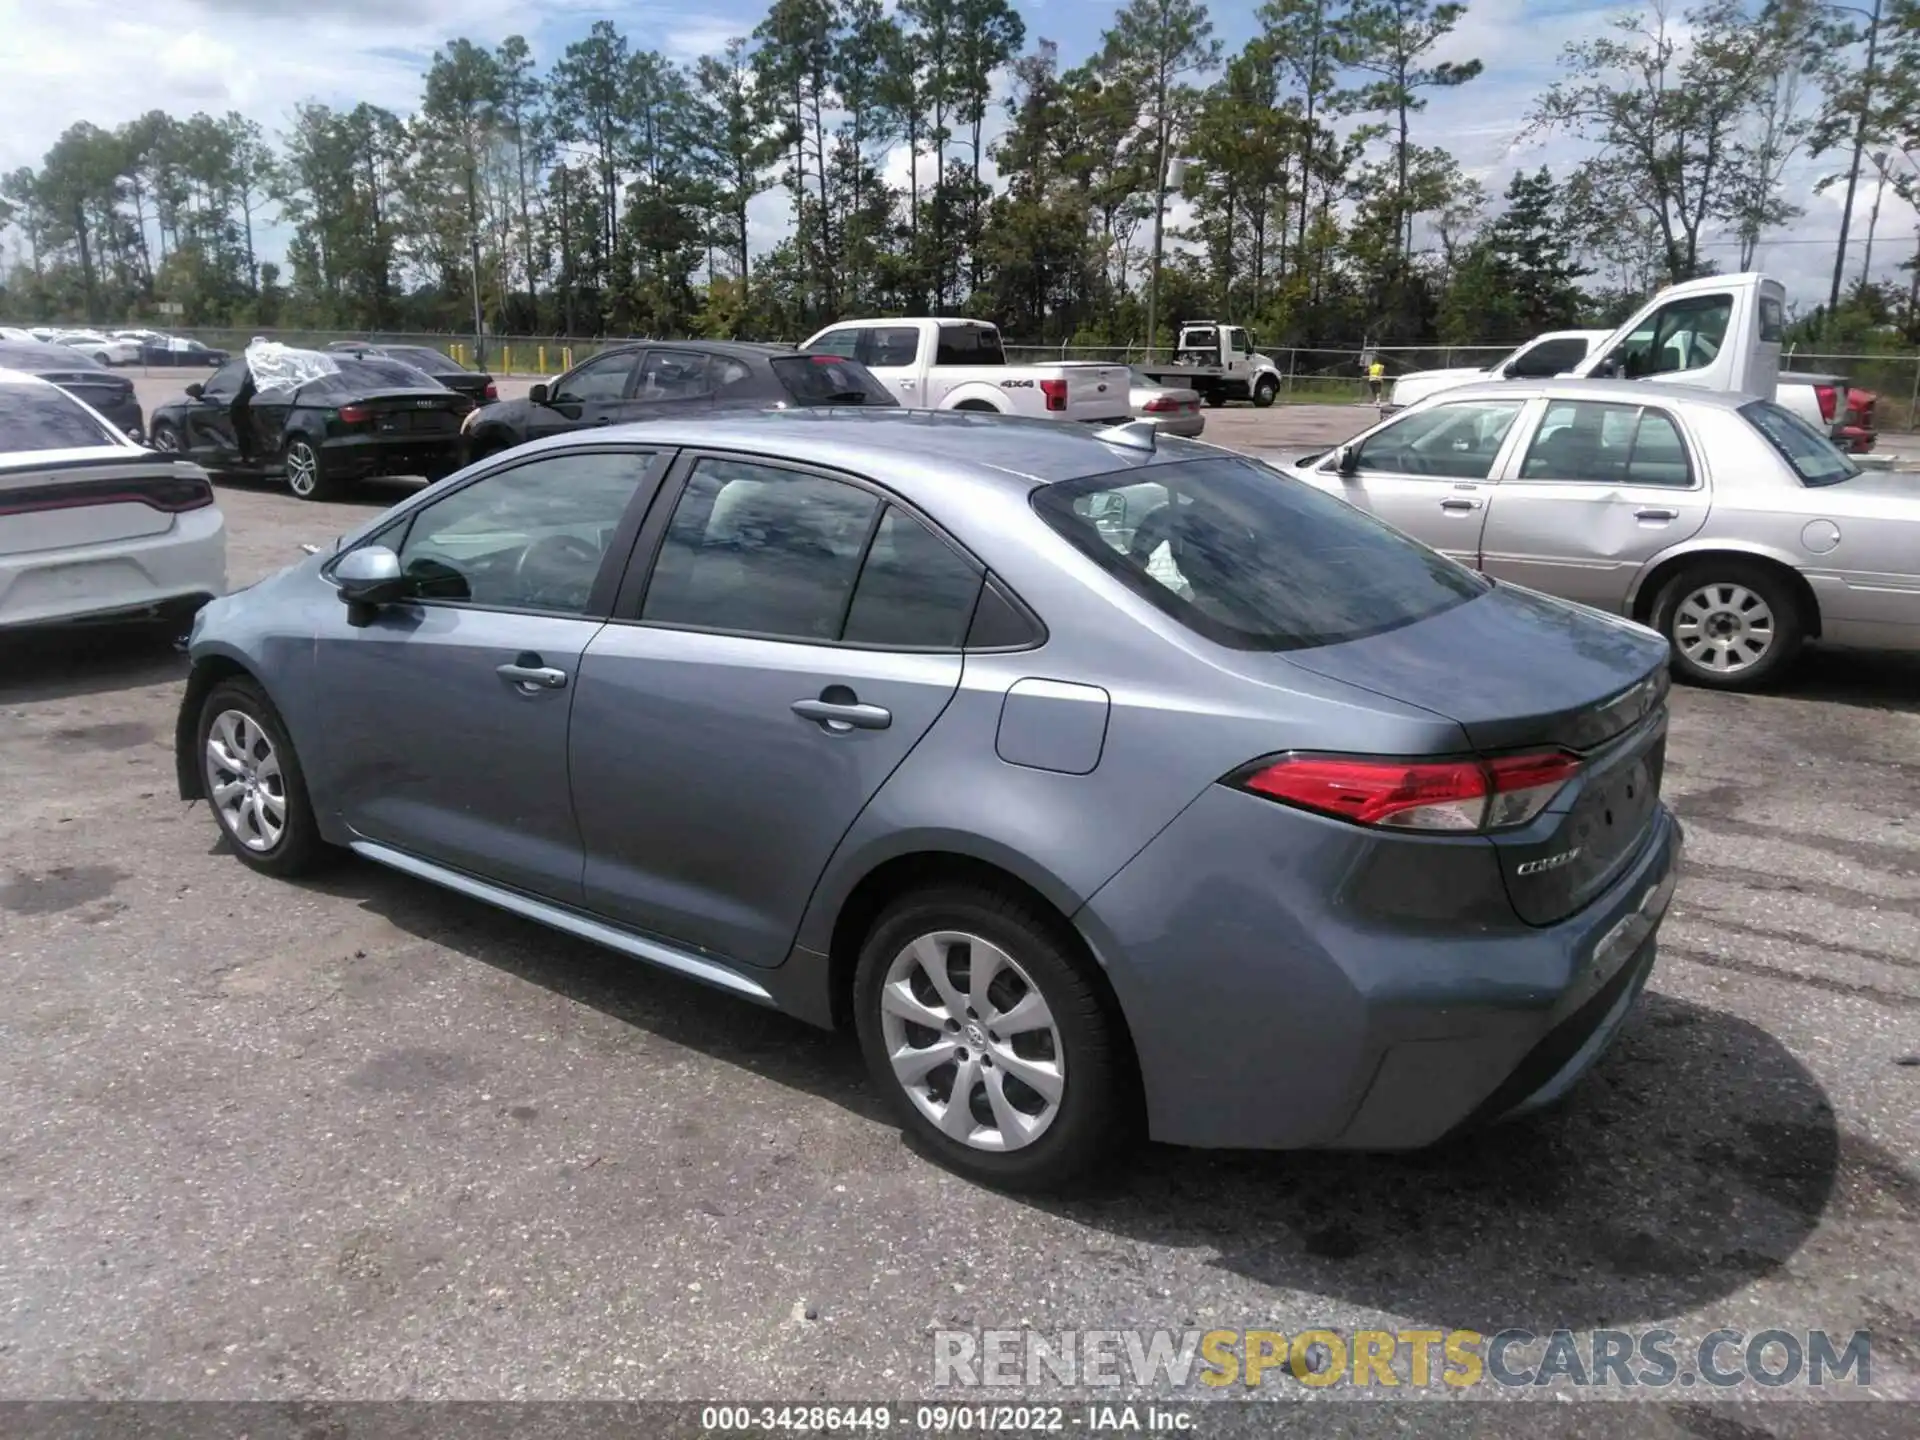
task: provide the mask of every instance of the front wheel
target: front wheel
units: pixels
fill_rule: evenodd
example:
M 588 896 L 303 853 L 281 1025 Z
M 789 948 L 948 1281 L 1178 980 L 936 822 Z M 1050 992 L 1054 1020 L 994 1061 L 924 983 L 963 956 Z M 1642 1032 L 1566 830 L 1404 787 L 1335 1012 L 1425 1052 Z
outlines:
M 917 892 L 897 901 L 880 916 L 864 944 L 855 977 L 856 1023 L 870 1073 L 911 1138 L 940 1162 L 970 1179 L 1010 1190 L 1053 1190 L 1085 1177 L 1126 1149 L 1135 1127 L 1119 1024 L 1079 958 L 1057 938 L 1058 927 L 1022 898 L 993 891 L 954 886 Z
M 305 438 L 297 436 L 287 442 L 283 456 L 284 471 L 288 487 L 295 496 L 304 500 L 323 500 L 332 498 L 338 487 L 326 473 L 321 451 Z
M 1252 394 L 1252 402 L 1258 408 L 1268 408 L 1273 404 L 1277 396 L 1279 386 L 1277 380 L 1270 376 L 1261 378 L 1256 384 Z
M 1802 644 L 1805 632 L 1797 597 L 1783 577 L 1763 566 L 1731 560 L 1703 562 L 1686 568 L 1662 589 L 1654 610 L 1655 627 L 1671 641 L 1674 667 L 1680 678 L 1699 686 L 1728 690 L 1752 690 L 1767 684 L 1789 665 Z
M 236 855 L 252 869 L 285 878 L 311 871 L 332 854 L 319 833 L 297 755 L 279 714 L 263 691 L 251 679 L 236 677 L 214 684 L 203 703 L 197 731 L 204 793 Z
M 159 423 L 151 427 L 150 436 L 151 448 L 159 452 L 173 454 L 181 453 L 183 447 L 178 433 L 171 424 Z

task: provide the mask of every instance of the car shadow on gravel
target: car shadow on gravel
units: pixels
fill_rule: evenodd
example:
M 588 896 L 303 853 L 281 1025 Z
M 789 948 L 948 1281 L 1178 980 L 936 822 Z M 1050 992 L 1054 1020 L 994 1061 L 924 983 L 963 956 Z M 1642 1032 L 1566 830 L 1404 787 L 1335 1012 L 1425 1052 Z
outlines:
M 41 702 L 110 694 L 185 680 L 188 668 L 185 657 L 173 647 L 178 634 L 184 634 L 191 622 L 184 620 L 174 625 L 29 630 L 0 637 L 0 703 Z
M 1413 1154 L 1204 1152 L 1149 1144 L 1099 1186 L 1067 1199 L 1024 1201 L 1083 1225 L 1096 1252 L 1101 1232 L 1134 1243 L 1214 1251 L 1213 1264 L 1273 1288 L 1322 1294 L 1434 1324 L 1480 1328 L 1620 1325 L 1675 1315 L 1714 1303 L 1782 1268 L 1836 1204 L 1843 1216 L 1893 1214 L 1920 1221 L 1920 1180 L 1865 1139 L 1842 1135 L 1820 1084 L 1772 1035 L 1735 1015 L 1650 991 L 1610 1054 L 1559 1109 Z M 314 887 L 355 900 L 400 927 L 660 1037 L 829 1101 L 869 1121 L 891 1123 L 849 1036 L 836 1036 L 395 874 L 355 863 Z
M 1893 712 L 1920 713 L 1920 653 L 1870 652 L 1814 646 L 1803 653 L 1775 692 L 1783 698 L 1832 703 Z

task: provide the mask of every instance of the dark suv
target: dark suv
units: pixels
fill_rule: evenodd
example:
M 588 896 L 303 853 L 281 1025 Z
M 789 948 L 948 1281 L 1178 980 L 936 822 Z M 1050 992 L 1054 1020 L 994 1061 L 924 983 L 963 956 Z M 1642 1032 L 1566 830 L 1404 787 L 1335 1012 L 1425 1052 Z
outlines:
M 490 404 L 475 412 L 466 424 L 469 457 L 479 458 L 534 439 L 595 426 L 714 412 L 833 405 L 897 407 L 897 401 L 860 362 L 830 354 L 802 352 L 783 346 L 737 342 L 676 341 L 628 343 L 600 351 L 549 384 L 534 384 L 527 399 Z

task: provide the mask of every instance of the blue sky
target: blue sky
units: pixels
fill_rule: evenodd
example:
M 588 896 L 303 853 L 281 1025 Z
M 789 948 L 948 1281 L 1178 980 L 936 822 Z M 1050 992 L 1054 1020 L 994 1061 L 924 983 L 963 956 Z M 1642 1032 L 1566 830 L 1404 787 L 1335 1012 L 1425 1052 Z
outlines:
M 417 99 L 420 74 L 436 46 L 459 34 L 489 45 L 516 31 L 525 34 L 543 66 L 599 19 L 613 20 L 635 44 L 686 62 L 753 28 L 765 10 L 756 0 L 708 0 L 697 6 L 658 0 L 141 0 L 0 0 L 0 172 L 37 161 L 63 128 L 81 118 L 112 126 L 157 105 L 176 112 L 237 109 L 278 130 L 301 99 L 348 105 L 363 99 L 404 111 Z M 1514 146 L 1531 101 L 1559 72 L 1559 55 L 1566 42 L 1594 34 L 1611 16 L 1636 7 L 1630 0 L 1472 0 L 1465 20 L 1436 58 L 1482 60 L 1487 72 L 1458 91 L 1439 93 L 1416 123 L 1419 142 L 1444 144 L 1497 195 L 1514 169 L 1547 163 L 1561 170 L 1579 159 L 1578 147 L 1559 139 Z M 1785 279 L 1798 301 L 1822 297 L 1840 210 L 1838 194 L 1811 195 L 1819 165 L 1798 165 L 1788 179 L 1808 215 L 1763 246 L 1759 264 Z M 1076 63 L 1095 50 L 1116 9 L 1111 0 L 1017 0 L 1031 43 L 1043 37 L 1058 42 L 1064 63 Z M 1914 214 L 1890 194 L 1882 211 L 1873 268 L 1883 276 L 1914 251 Z M 1255 29 L 1253 0 L 1220 0 L 1211 7 L 1216 33 L 1230 53 Z M 756 233 L 763 244 L 777 237 L 783 226 L 781 199 L 768 195 L 755 207 Z M 1873 191 L 1865 186 L 1856 206 L 1856 229 L 1864 229 Z M 1728 265 L 1738 253 L 1722 247 L 1711 252 Z M 904 158 L 896 156 L 893 178 L 905 180 Z

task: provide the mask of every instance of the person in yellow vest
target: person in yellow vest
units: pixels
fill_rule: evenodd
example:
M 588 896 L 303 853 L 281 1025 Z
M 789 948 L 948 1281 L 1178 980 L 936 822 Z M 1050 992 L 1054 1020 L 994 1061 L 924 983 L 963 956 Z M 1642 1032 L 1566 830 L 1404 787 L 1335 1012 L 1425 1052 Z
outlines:
M 1377 405 L 1382 401 L 1384 382 L 1384 365 L 1376 356 L 1369 365 L 1367 372 L 1369 388 L 1373 402 Z

